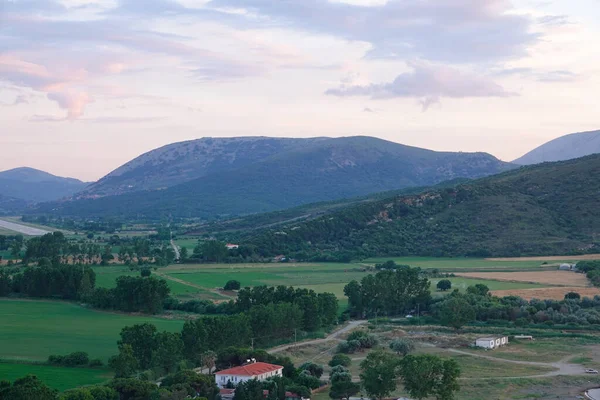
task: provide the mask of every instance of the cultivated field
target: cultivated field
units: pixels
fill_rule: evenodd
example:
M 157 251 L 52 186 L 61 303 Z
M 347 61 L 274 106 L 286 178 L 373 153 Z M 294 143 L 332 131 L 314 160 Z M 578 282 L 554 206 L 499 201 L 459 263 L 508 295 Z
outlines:
M 473 270 L 478 271 L 492 270 L 501 271 L 538 270 L 541 268 L 549 268 L 545 265 L 542 265 L 542 261 L 527 259 L 513 259 L 499 260 L 479 258 L 445 258 L 423 257 L 386 257 L 382 258 L 374 258 L 363 261 L 362 264 L 369 265 L 373 265 L 390 260 L 394 260 L 398 264 L 402 264 L 420 267 L 426 269 L 438 269 L 446 272 L 463 271 L 468 272 Z M 570 262 L 569 257 L 563 257 L 560 261 Z
M 558 256 L 547 256 L 527 257 L 505 258 L 487 258 L 484 260 L 491 261 L 542 261 L 540 262 L 549 261 L 569 261 L 592 260 L 600 260 L 600 254 L 586 254 L 584 255 Z
M 566 293 L 573 292 L 579 293 L 583 297 L 593 297 L 600 294 L 600 288 L 588 287 L 550 287 L 546 288 L 529 289 L 511 290 L 493 290 L 492 294 L 499 297 L 512 296 L 517 296 L 527 300 L 536 299 L 546 299 L 563 300 Z
M 564 286 L 589 287 L 590 283 L 585 274 L 576 273 L 568 271 L 562 271 L 556 270 L 554 271 L 524 272 L 483 272 L 461 273 L 455 274 L 462 277 L 496 281 L 518 282 L 522 282 Z
M 0 362 L 0 378 L 12 381 L 32 373 L 51 387 L 61 391 L 87 385 L 99 384 L 108 381 L 113 377 L 114 373 L 107 369 L 103 368 L 99 369 L 83 368 L 70 368 L 45 365 L 37 365 L 17 363 Z
M 156 325 L 159 330 L 180 331 L 184 321 L 163 319 L 146 316 L 137 316 L 97 311 L 84 308 L 77 304 L 66 302 L 0 299 L 0 360 L 45 361 L 49 355 L 57 354 L 62 355 L 76 351 L 86 351 L 92 359 L 99 358 L 106 362 L 109 357 L 117 353 L 117 342 L 121 328 L 127 326 L 148 322 Z

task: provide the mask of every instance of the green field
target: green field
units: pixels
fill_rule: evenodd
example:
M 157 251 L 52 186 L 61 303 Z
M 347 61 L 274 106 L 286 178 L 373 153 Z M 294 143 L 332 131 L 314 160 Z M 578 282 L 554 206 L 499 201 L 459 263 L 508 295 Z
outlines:
M 397 264 L 404 265 L 417 266 L 424 269 L 434 268 L 446 270 L 460 270 L 464 269 L 469 270 L 485 270 L 492 269 L 496 271 L 508 270 L 535 269 L 543 267 L 542 261 L 525 260 L 507 261 L 494 261 L 481 258 L 445 258 L 423 257 L 383 257 L 381 258 L 374 258 L 363 261 L 362 263 L 372 265 L 390 260 L 394 260 Z M 564 260 L 552 261 L 548 261 L 549 264 L 554 264 L 571 261 L 566 255 Z
M 137 316 L 97 311 L 85 308 L 73 303 L 49 301 L 9 300 L 0 300 L 0 359 L 39 361 L 45 361 L 50 354 L 65 354 L 76 351 L 85 351 L 89 353 L 90 358 L 99 358 L 106 362 L 109 357 L 117 352 L 116 344 L 121 329 L 126 326 L 148 322 L 156 325 L 159 330 L 179 331 L 183 325 L 183 320 L 171 320 L 142 316 Z
M 0 380 L 6 380 L 13 381 L 18 378 L 31 374 L 35 375 L 46 384 L 55 389 L 62 391 L 75 388 L 80 386 L 104 383 L 112 378 L 113 373 L 106 369 L 74 368 L 57 367 L 57 366 L 14 363 L 0 361 Z
M 189 237 L 185 238 L 175 239 L 174 241 L 176 245 L 182 248 L 187 248 L 190 255 L 193 251 L 193 250 L 198 244 L 198 238 L 190 238 Z

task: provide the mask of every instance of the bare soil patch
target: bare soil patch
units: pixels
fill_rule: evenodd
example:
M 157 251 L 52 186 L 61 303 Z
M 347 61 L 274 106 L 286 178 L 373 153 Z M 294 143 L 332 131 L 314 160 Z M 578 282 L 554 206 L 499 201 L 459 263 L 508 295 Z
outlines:
M 558 286 L 579 287 L 589 287 L 590 283 L 586 276 L 582 274 L 569 271 L 562 271 L 557 270 L 553 271 L 540 271 L 518 272 L 483 272 L 459 273 L 455 274 L 462 277 L 501 281 L 517 282 L 538 283 Z
M 587 254 L 585 255 L 557 256 L 548 256 L 526 257 L 519 257 L 495 258 L 487 258 L 484 260 L 491 261 L 550 261 L 573 260 L 600 260 L 600 254 Z
M 492 295 L 500 297 L 511 296 L 517 296 L 529 300 L 534 298 L 539 299 L 549 299 L 560 300 L 564 299 L 564 295 L 569 292 L 574 292 L 578 293 L 583 297 L 593 297 L 600 294 L 600 289 L 592 287 L 551 287 L 547 288 L 522 289 L 510 290 L 500 290 L 492 291 Z

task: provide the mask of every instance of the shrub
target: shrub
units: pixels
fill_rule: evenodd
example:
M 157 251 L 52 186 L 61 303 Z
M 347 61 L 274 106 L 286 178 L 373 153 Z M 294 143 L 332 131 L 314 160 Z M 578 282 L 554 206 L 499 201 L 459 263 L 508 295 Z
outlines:
M 348 367 L 351 365 L 351 359 L 347 355 L 341 354 L 337 354 L 332 357 L 332 358 L 328 364 L 331 367 L 341 366 Z
M 228 281 L 227 281 L 224 287 L 224 290 L 238 290 L 241 288 L 241 284 L 239 281 L 235 280 L 230 280 Z
M 100 367 L 104 365 L 102 361 L 103 360 L 97 359 L 92 359 L 94 360 L 90 360 L 89 365 L 91 367 Z

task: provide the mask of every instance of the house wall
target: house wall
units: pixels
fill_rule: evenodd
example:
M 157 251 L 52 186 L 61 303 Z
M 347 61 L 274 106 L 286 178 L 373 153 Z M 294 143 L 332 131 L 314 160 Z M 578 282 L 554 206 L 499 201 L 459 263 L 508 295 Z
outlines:
M 216 383 L 219 388 L 224 388 L 230 380 L 233 385 L 235 385 L 249 380 L 256 379 L 260 381 L 264 380 L 270 377 L 277 376 L 282 376 L 282 369 L 258 375 L 251 376 L 231 375 L 221 374 L 215 375 L 215 379 Z

